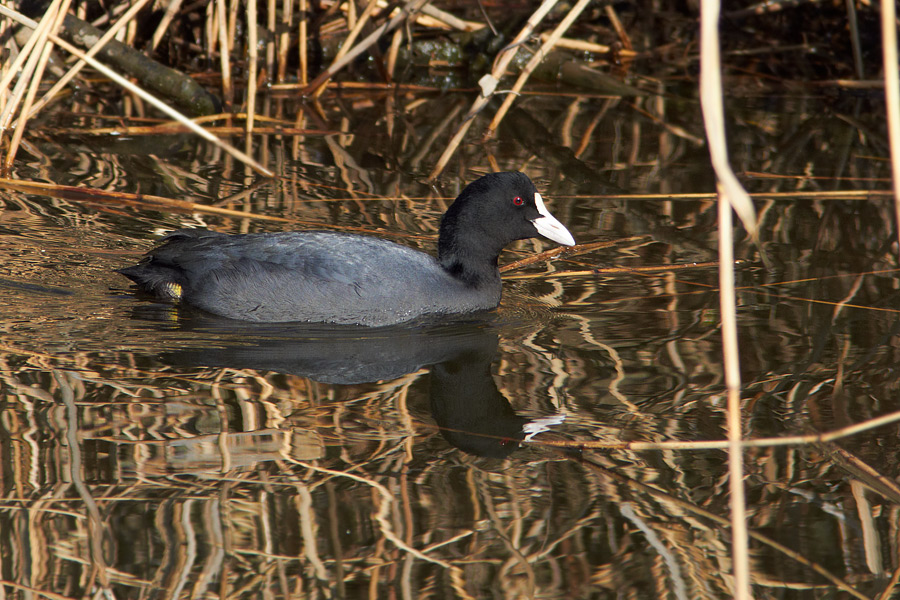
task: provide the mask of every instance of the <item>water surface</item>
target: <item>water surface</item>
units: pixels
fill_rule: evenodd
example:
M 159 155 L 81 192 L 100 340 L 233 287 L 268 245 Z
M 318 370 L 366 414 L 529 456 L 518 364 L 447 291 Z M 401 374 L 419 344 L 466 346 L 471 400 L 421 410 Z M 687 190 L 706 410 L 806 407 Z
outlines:
M 162 209 L 159 205 L 0 191 L 0 420 L 2 578 L 10 588 L 81 596 L 109 584 L 119 597 L 390 597 L 730 598 L 731 590 L 727 458 L 721 450 L 629 450 L 620 443 L 719 440 L 725 436 L 714 201 L 702 198 L 634 199 L 614 193 L 711 193 L 714 185 L 705 148 L 619 104 L 584 138 L 606 99 L 537 96 L 521 103 L 541 129 L 514 130 L 486 144 L 466 145 L 434 188 L 422 177 L 441 148 L 423 147 L 435 118 L 463 99 L 450 94 L 431 98 L 388 126 L 391 102 L 362 96 L 340 135 L 259 139 L 279 179 L 263 182 L 191 138 L 123 139 L 52 134 L 19 163 L 15 178 L 181 199 L 247 212 L 247 218 Z M 824 190 L 875 190 L 889 187 L 881 108 L 865 99 L 747 98 L 730 106 L 733 163 L 756 199 L 763 222 L 758 246 L 735 228 L 745 438 L 823 433 L 898 410 L 896 247 L 891 202 L 884 196 L 854 199 L 814 196 Z M 319 227 L 368 232 L 433 252 L 439 217 L 463 185 L 493 165 L 532 175 L 552 211 L 582 243 L 606 242 L 601 248 L 508 272 L 502 307 L 494 314 L 376 330 L 237 324 L 137 297 L 115 269 L 135 261 L 162 233 L 184 226 L 239 232 Z M 835 442 L 749 449 L 744 455 L 754 583 L 757 598 L 875 598 L 896 568 L 898 427 L 890 424 Z M 670 100 L 668 120 L 702 138 L 696 102 Z M 510 263 L 554 246 L 531 239 L 513 246 L 502 259 Z M 557 150 L 582 146 L 578 157 Z

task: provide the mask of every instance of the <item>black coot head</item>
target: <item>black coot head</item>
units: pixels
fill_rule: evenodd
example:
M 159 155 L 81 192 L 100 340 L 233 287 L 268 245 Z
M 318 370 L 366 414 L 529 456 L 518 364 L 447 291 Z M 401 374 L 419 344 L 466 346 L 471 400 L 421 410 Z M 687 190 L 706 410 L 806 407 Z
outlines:
M 540 194 L 532 182 L 525 174 L 518 172 L 503 172 L 486 175 L 468 185 L 445 214 L 441 223 L 438 253 L 441 264 L 452 271 L 455 264 L 476 262 L 482 258 L 494 262 L 502 249 L 514 240 L 543 236 L 564 245 L 574 245 L 575 241 L 565 227 L 548 212 Z

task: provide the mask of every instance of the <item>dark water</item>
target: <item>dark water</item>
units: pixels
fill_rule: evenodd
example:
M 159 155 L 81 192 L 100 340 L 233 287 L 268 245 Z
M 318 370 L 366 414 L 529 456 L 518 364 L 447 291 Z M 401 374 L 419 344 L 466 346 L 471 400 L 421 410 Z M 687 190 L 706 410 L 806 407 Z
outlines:
M 721 440 L 725 431 L 718 295 L 716 208 L 710 199 L 626 199 L 609 193 L 710 193 L 714 185 L 705 148 L 620 104 L 589 98 L 531 98 L 513 130 L 486 144 L 465 145 L 434 189 L 420 182 L 442 146 L 424 146 L 436 120 L 462 99 L 451 94 L 430 99 L 387 122 L 391 105 L 382 98 L 345 98 L 355 109 L 332 137 L 260 138 L 257 150 L 280 177 L 265 183 L 191 138 L 117 139 L 47 133 L 19 163 L 15 178 L 162 196 L 249 212 L 248 218 L 164 210 L 155 205 L 0 191 L 0 473 L 0 555 L 6 592 L 25 597 L 33 590 L 80 598 L 108 585 L 118 597 L 730 598 L 732 589 L 726 456 L 721 450 L 623 450 L 620 443 Z M 810 196 L 757 198 L 763 222 L 759 246 L 735 230 L 745 438 L 825 433 L 899 410 L 897 257 L 892 208 L 889 198 L 823 198 L 813 192 L 889 188 L 881 108 L 867 99 L 749 98 L 730 108 L 733 163 L 752 192 L 807 192 Z M 489 170 L 491 162 L 532 175 L 552 211 L 582 243 L 607 242 L 603 248 L 508 272 L 502 308 L 492 315 L 374 330 L 236 324 L 138 298 L 113 270 L 133 262 L 160 234 L 181 226 L 232 232 L 334 226 L 381 235 L 430 251 L 439 217 L 464 183 Z M 889 424 L 836 441 L 747 449 L 745 463 L 754 591 L 759 598 L 875 598 L 898 567 L 898 426 Z M 667 123 L 702 138 L 697 104 L 669 98 Z M 553 245 L 533 239 L 510 248 L 503 261 L 527 257 Z

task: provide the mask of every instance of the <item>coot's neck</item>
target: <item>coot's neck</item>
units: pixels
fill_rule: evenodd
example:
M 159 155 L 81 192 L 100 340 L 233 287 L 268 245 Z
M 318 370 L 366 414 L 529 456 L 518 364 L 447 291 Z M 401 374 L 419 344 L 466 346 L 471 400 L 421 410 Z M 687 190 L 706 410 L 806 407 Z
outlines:
M 467 223 L 454 204 L 442 218 L 438 243 L 438 260 L 443 269 L 455 278 L 474 288 L 480 288 L 500 285 L 500 274 L 498 268 L 499 255 L 505 245 L 504 241 L 485 237 L 477 223 Z

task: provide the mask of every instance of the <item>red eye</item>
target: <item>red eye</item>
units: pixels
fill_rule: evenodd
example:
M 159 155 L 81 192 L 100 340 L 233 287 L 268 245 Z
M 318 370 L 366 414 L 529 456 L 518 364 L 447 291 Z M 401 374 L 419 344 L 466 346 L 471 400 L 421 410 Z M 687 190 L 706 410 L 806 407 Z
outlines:
M 516 196 L 513 200 L 513 204 L 516 206 L 521 206 L 525 204 L 525 200 L 520 196 Z

